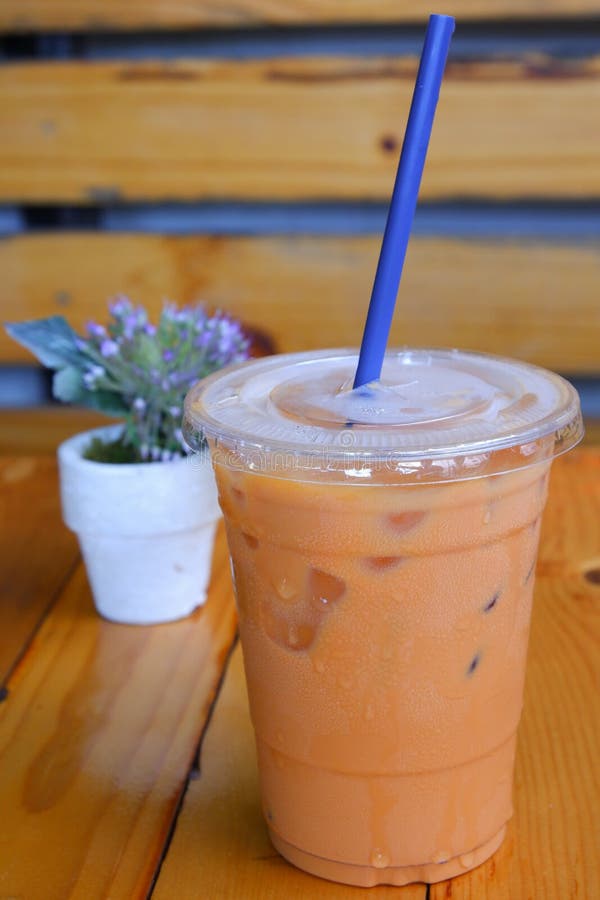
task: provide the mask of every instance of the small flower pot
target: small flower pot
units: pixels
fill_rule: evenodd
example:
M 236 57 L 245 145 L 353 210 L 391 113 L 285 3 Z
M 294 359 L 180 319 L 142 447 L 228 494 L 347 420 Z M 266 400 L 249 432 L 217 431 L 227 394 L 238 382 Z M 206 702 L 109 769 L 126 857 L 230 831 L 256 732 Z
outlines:
M 121 426 L 111 426 L 76 435 L 60 445 L 58 453 L 63 520 L 78 536 L 98 614 L 112 621 L 130 624 L 154 624 L 183 618 L 205 602 L 210 572 L 216 524 L 220 515 L 215 481 L 207 452 L 172 461 L 135 464 L 100 463 L 84 459 L 82 453 L 94 436 L 115 439 Z

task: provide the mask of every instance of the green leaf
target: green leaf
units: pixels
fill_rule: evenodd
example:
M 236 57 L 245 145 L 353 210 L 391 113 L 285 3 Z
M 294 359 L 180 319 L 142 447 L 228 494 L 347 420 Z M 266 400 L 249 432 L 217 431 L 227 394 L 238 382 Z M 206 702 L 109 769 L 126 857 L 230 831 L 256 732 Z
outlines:
M 84 458 L 94 461 L 109 463 L 136 463 L 142 461 L 137 453 L 136 448 L 126 442 L 122 434 L 117 439 L 106 443 L 96 436 L 86 448 L 83 453 Z
M 82 403 L 86 390 L 83 380 L 81 371 L 74 366 L 66 366 L 55 373 L 52 384 L 53 394 L 56 399 L 66 403 Z
M 75 404 L 100 411 L 109 416 L 122 417 L 128 413 L 128 407 L 119 393 L 106 390 L 91 390 L 86 388 L 80 371 L 75 366 L 67 366 L 55 373 L 53 380 L 53 396 L 62 402 Z
M 106 390 L 86 390 L 85 394 L 78 401 L 82 405 L 102 412 L 109 416 L 122 417 L 129 413 L 129 408 L 119 393 Z
M 53 316 L 48 318 L 16 323 L 6 323 L 5 327 L 9 335 L 18 342 L 34 353 L 43 365 L 56 369 L 61 368 L 66 365 L 77 365 L 82 360 L 82 355 L 75 342 L 76 335 L 63 316 Z
M 142 334 L 137 338 L 135 350 L 135 360 L 142 368 L 149 369 L 160 366 L 162 362 L 161 350 L 154 338 L 146 334 Z

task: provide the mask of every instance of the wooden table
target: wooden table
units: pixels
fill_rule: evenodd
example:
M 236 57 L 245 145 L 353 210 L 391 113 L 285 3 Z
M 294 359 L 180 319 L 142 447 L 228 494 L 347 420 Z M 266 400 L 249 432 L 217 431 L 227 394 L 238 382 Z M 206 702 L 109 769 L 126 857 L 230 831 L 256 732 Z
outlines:
M 218 535 L 209 600 L 203 610 L 181 623 L 143 628 L 112 625 L 96 616 L 75 540 L 60 523 L 55 463 L 42 457 L 0 460 L 0 686 L 0 900 L 132 900 L 139 897 L 251 900 L 354 897 L 360 890 L 321 881 L 292 868 L 271 849 L 259 811 L 253 740 L 248 714 L 224 536 Z M 599 854 L 600 540 L 600 450 L 577 451 L 556 462 L 541 543 L 525 703 L 516 772 L 516 813 L 501 851 L 476 871 L 435 887 L 371 888 L 369 898 L 504 900 L 600 898 Z

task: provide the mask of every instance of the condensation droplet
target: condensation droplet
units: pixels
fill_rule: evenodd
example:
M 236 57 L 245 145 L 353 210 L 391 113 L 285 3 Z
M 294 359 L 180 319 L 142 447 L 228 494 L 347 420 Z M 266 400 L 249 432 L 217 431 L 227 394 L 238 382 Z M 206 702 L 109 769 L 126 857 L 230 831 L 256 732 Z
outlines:
M 315 636 L 315 630 L 313 626 L 308 623 L 299 622 L 290 624 L 288 629 L 287 642 L 290 649 L 297 650 L 303 650 L 309 647 L 313 641 Z
M 464 854 L 459 857 L 459 862 L 462 867 L 466 869 L 473 867 L 475 859 L 474 853 L 470 852 L 465 854 Z
M 483 524 L 487 526 L 490 522 L 492 517 L 491 509 L 487 508 L 484 514 L 483 519 Z
M 293 647 L 297 646 L 299 641 L 299 637 L 297 627 L 293 624 L 289 626 L 288 633 L 288 638 L 289 644 Z
M 284 600 L 291 600 L 295 596 L 297 592 L 294 586 L 288 578 L 284 577 L 276 584 L 276 591 L 280 598 Z
M 379 848 L 377 848 L 372 851 L 370 860 L 373 867 L 381 869 L 389 866 L 390 862 L 389 856 L 385 852 Z
M 325 608 L 339 600 L 345 592 L 346 588 L 346 584 L 344 580 L 333 575 L 317 569 L 311 568 L 309 575 L 309 588 L 313 603 L 320 608 Z

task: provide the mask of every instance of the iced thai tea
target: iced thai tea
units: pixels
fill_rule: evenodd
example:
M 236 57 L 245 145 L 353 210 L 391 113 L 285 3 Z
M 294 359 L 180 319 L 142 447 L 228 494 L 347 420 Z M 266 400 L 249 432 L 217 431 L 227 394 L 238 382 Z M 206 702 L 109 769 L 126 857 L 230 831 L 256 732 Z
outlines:
M 246 364 L 190 400 L 188 420 L 206 421 L 233 566 L 251 713 L 256 735 L 263 810 L 274 846 L 291 862 L 317 875 L 352 884 L 435 882 L 469 870 L 490 856 L 502 841 L 511 810 L 512 774 L 521 707 L 536 556 L 551 459 L 578 439 L 581 428 L 575 391 L 555 375 L 508 361 L 439 351 L 404 351 L 388 358 L 381 384 L 356 394 L 346 386 L 354 359 L 349 353 L 318 359 L 295 356 Z M 539 429 L 544 415 L 555 417 L 553 427 Z

